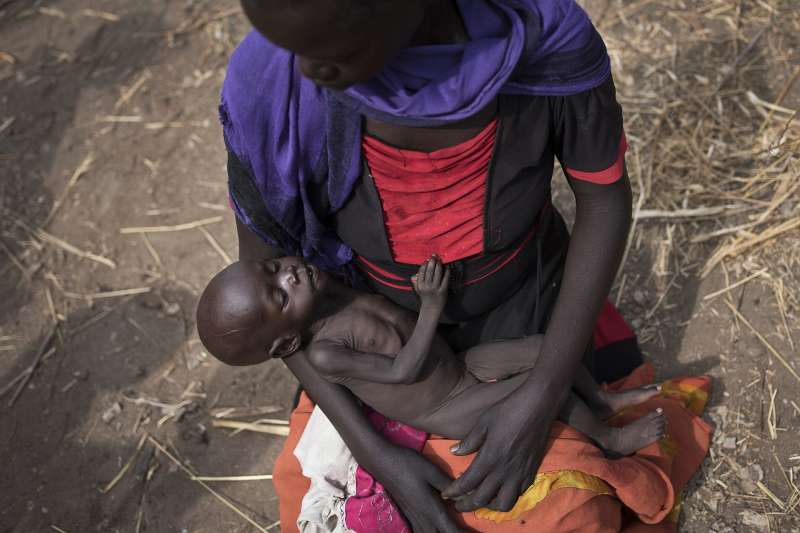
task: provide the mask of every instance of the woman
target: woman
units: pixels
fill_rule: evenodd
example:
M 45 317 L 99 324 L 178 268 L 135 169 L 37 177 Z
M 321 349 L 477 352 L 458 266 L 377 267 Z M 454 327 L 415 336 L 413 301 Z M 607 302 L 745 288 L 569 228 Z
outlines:
M 300 254 L 331 271 L 340 273 L 413 310 L 416 306 L 409 279 L 423 259 L 436 252 L 455 273 L 442 328 L 457 351 L 489 340 L 544 333 L 542 354 L 524 387 L 486 413 L 454 453 L 478 453 L 470 468 L 455 483 L 417 454 L 388 445 L 373 431 L 350 393 L 319 378 L 301 355 L 287 359 L 287 365 L 337 428 L 358 462 L 386 486 L 417 531 L 456 531 L 437 493 L 456 500 L 457 509 L 510 508 L 538 470 L 549 429 L 586 353 L 593 326 L 618 268 L 629 226 L 631 193 L 624 167 L 625 138 L 605 47 L 584 12 L 573 0 L 302 0 L 243 0 L 245 11 L 258 32 L 247 37 L 233 57 L 225 84 L 221 112 L 229 155 L 229 174 L 242 260 Z M 550 201 L 550 181 L 556 156 L 565 170 L 577 201 L 576 220 L 571 240 Z

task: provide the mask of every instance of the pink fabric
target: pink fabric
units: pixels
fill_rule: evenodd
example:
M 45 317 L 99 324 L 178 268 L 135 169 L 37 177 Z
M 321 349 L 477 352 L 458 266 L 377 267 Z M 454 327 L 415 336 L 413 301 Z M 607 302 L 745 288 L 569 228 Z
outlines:
M 411 533 L 411 529 L 381 484 L 374 479 L 366 470 L 358 466 L 356 472 L 356 493 L 345 501 L 345 525 L 357 533 Z M 399 422 L 393 421 L 374 411 L 368 409 L 368 418 L 375 428 L 387 439 L 394 444 L 421 452 L 427 440 L 427 433 L 417 430 Z

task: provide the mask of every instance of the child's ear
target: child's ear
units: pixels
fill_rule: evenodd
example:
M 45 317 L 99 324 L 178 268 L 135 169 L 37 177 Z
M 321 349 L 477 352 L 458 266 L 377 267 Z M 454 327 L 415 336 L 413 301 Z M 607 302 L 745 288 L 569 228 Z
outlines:
M 302 339 L 299 333 L 282 336 L 275 340 L 269 350 L 269 355 L 272 357 L 284 358 L 293 354 L 300 348 Z

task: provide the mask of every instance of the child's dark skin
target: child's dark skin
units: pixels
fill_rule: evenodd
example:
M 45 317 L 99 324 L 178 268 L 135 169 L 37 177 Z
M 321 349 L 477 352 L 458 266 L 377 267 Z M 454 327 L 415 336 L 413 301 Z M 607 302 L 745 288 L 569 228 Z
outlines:
M 541 336 L 483 344 L 456 356 L 435 331 L 447 298 L 448 274 L 438 258 L 432 257 L 412 280 L 422 303 L 418 317 L 380 296 L 355 291 L 295 257 L 259 262 L 245 261 L 234 264 L 212 280 L 203 295 L 198 311 L 198 328 L 204 343 L 213 354 L 227 363 L 237 365 L 257 364 L 271 357 L 292 357 L 301 347 L 312 366 L 328 380 L 346 386 L 363 401 L 386 416 L 452 439 L 464 438 L 479 416 L 489 407 L 506 397 L 524 382 L 535 361 L 530 361 L 530 354 L 540 351 Z M 574 388 L 593 407 L 594 412 L 574 393 L 560 414 L 563 421 L 585 433 L 612 456 L 628 455 L 663 436 L 665 421 L 659 409 L 623 429 L 605 425 L 596 414 L 606 416 L 621 408 L 642 402 L 658 393 L 658 387 L 651 386 L 615 394 L 602 392 L 587 371 L 581 372 Z

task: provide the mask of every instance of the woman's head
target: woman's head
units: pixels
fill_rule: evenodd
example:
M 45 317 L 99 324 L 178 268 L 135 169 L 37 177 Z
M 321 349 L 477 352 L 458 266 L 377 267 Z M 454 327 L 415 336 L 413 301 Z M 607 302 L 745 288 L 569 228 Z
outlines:
M 197 327 L 202 342 L 213 355 L 227 364 L 238 366 L 258 364 L 272 357 L 286 357 L 300 348 L 304 334 L 313 321 L 314 312 L 321 300 L 326 280 L 325 275 L 299 258 L 282 258 L 273 260 L 236 262 L 217 274 L 208 285 L 201 296 L 197 312 Z
M 340 89 L 368 80 L 380 72 L 397 53 L 409 44 L 422 25 L 429 0 L 241 0 L 245 12 L 257 30 L 273 43 L 298 55 L 301 72 L 319 85 Z

